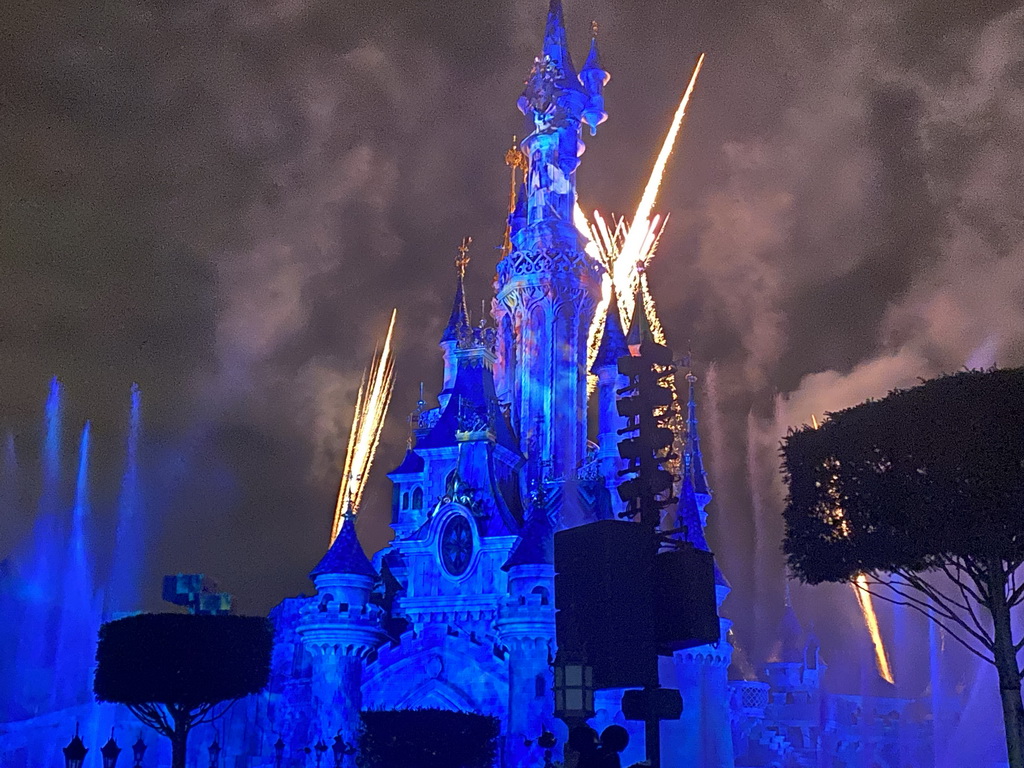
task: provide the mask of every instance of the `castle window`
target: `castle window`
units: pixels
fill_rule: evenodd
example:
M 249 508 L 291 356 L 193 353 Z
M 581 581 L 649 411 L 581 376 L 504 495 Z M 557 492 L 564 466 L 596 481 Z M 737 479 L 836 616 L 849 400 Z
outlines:
M 540 595 L 541 601 L 541 605 L 549 605 L 550 598 L 548 590 L 546 588 L 539 586 L 533 588 L 532 593 Z
M 423 492 L 420 487 L 416 487 L 413 491 L 412 496 L 412 505 L 413 509 L 420 510 L 423 506 Z
M 544 698 L 546 695 L 546 683 L 543 675 L 538 674 L 535 678 L 535 696 L 538 698 Z
M 406 510 L 409 506 L 409 493 L 405 491 L 402 495 L 401 508 Z

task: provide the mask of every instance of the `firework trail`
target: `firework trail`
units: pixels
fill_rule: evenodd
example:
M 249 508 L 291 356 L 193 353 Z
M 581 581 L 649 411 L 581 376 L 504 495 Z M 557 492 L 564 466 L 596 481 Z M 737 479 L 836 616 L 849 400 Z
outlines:
M 331 544 L 340 532 L 344 517 L 357 514 L 365 486 L 378 444 L 394 386 L 394 360 L 392 348 L 392 340 L 397 312 L 396 308 L 392 314 L 386 337 L 379 356 L 375 354 L 361 384 L 358 395 L 334 517 L 331 536 Z

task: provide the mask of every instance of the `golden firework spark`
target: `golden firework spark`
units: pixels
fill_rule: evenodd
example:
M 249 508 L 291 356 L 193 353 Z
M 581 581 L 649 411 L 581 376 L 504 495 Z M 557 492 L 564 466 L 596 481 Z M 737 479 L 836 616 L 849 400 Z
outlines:
M 590 328 L 588 342 L 588 371 L 595 359 L 613 286 L 623 327 L 627 328 L 634 312 L 635 293 L 639 287 L 656 342 L 665 344 L 665 337 L 643 270 L 653 257 L 668 218 L 651 214 L 670 156 L 674 148 L 688 104 L 705 57 L 701 54 L 675 113 L 669 130 L 663 142 L 638 207 L 631 221 L 621 217 L 612 219 L 612 229 L 599 211 L 595 211 L 591 221 L 577 203 L 574 215 L 575 224 L 586 241 L 585 251 L 605 266 L 606 272 L 602 287 L 602 297 Z M 593 392 L 597 380 L 592 375 L 588 380 L 588 390 Z
M 891 684 L 895 683 L 885 644 L 881 633 L 867 576 L 863 573 L 858 575 L 850 585 L 859 606 L 865 626 L 871 639 L 875 657 L 876 667 L 880 676 Z M 837 486 L 839 461 L 833 458 L 826 461 L 825 468 L 831 473 L 825 489 L 830 502 L 825 517 L 837 537 L 845 538 L 851 536 L 851 528 L 841 504 L 841 495 Z M 811 414 L 812 428 L 818 429 L 820 424 L 815 415 Z
M 397 312 L 396 308 L 392 314 L 386 337 L 379 356 L 375 354 L 360 386 L 353 421 L 351 427 L 346 455 L 332 527 L 331 544 L 337 536 L 346 516 L 355 515 L 359 508 L 365 486 L 373 461 L 390 401 L 394 383 L 394 359 L 391 345 Z
M 876 667 L 881 677 L 891 684 L 895 682 L 886 650 L 881 634 L 871 594 L 868 590 L 869 583 L 867 577 L 863 574 L 859 574 L 853 584 L 851 584 L 859 605 L 874 648 Z

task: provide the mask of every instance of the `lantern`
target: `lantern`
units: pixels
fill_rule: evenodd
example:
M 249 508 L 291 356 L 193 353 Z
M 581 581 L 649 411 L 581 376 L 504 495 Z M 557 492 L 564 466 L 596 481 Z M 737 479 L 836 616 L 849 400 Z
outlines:
M 141 768 L 143 758 L 147 748 L 147 745 L 143 742 L 141 731 L 139 737 L 132 747 L 134 763 L 134 768 Z
M 103 768 L 115 768 L 119 756 L 122 750 L 117 744 L 114 738 L 112 729 L 110 738 L 106 744 L 100 749 L 102 758 Z
M 79 735 L 79 726 L 76 722 L 76 729 L 73 737 L 67 746 L 62 749 L 65 760 L 65 768 L 81 768 L 85 757 L 88 751 Z

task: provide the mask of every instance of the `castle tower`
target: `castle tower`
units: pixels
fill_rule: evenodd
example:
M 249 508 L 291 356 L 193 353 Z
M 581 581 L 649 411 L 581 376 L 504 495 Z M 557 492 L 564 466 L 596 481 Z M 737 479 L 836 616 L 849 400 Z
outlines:
M 594 95 L 576 74 L 567 47 L 561 0 L 551 0 L 541 55 L 536 60 L 518 105 L 534 128 L 520 145 L 528 167 L 522 198 L 511 216 L 510 249 L 498 265 L 494 311 L 502 335 L 499 390 L 509 399 L 514 425 L 528 462 L 524 487 L 532 487 L 540 478 L 564 478 L 573 475 L 585 458 L 587 430 L 586 347 L 589 329 L 600 288 L 600 266 L 584 252 L 573 220 L 576 201 L 576 171 L 582 151 L 581 130 L 585 110 L 595 107 Z M 593 83 L 605 80 L 591 72 Z
M 365 555 L 356 535 L 353 515 L 348 514 L 334 543 L 310 574 L 318 593 L 301 608 L 297 629 L 312 658 L 312 683 L 313 705 L 320 736 L 326 742 L 335 734 L 340 734 L 347 744 L 355 744 L 360 724 L 359 716 L 362 706 L 362 672 L 367 657 L 386 641 L 387 636 L 382 627 L 382 610 L 369 601 L 370 593 L 379 576 Z M 345 768 L 354 768 L 352 755 L 346 757 Z
M 470 261 L 468 252 L 472 239 L 466 236 L 461 243 L 455 262 L 457 273 L 457 284 L 449 320 L 442 335 L 439 345 L 442 349 L 444 362 L 443 385 L 438 397 L 442 408 L 446 405 L 455 381 L 457 366 L 456 354 L 460 338 L 469 327 L 468 311 L 466 305 L 464 287 L 465 270 Z
M 703 768 L 733 768 L 735 761 L 729 704 L 728 669 L 732 660 L 732 647 L 727 640 L 732 621 L 720 617 L 721 641 L 715 646 L 700 646 L 675 652 L 669 671 L 664 664 L 661 672 L 672 675 L 685 700 L 681 720 L 665 722 L 662 740 L 669 745 L 665 753 L 665 766 L 699 765 Z M 706 517 L 705 509 L 711 498 L 700 452 L 696 413 L 695 390 L 696 377 L 691 373 L 685 378 L 689 384 L 687 434 L 683 458 L 682 479 L 676 518 L 678 527 L 685 527 L 685 539 L 699 549 L 710 551 L 704 532 Z M 719 611 L 731 589 L 716 563 L 714 572 L 716 600 Z
M 508 596 L 502 604 L 496 625 L 502 645 L 508 650 L 509 692 L 507 732 L 504 766 L 538 764 L 538 754 L 530 754 L 525 745 L 527 741 L 535 741 L 542 728 L 553 730 L 559 725 L 554 719 L 553 711 L 552 672 L 549 662 L 556 650 L 554 594 L 553 526 L 550 519 L 541 485 L 518 543 L 503 568 L 508 574 Z

